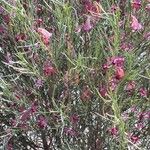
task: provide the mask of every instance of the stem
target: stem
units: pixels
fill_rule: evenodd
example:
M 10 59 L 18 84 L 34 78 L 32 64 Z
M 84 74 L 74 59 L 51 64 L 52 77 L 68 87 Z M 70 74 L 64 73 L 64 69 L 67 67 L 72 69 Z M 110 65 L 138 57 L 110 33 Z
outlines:
M 112 108 L 114 112 L 115 120 L 115 121 L 119 128 L 119 130 L 120 136 L 119 134 L 120 138 L 119 137 L 120 141 L 120 145 L 119 145 L 121 150 L 125 150 L 126 148 L 126 146 L 127 142 L 126 144 L 125 129 L 125 124 L 121 116 L 120 109 L 119 105 L 117 101 L 118 101 L 117 98 L 113 98 L 112 101 Z

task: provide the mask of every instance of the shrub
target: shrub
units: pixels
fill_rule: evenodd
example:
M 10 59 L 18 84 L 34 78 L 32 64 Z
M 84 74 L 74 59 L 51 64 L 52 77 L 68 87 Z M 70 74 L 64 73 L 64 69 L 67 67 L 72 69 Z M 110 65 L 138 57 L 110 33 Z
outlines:
M 150 114 L 149 109 L 150 87 L 150 54 L 149 50 L 150 44 L 150 35 L 149 28 L 150 24 L 149 9 L 150 2 L 137 0 L 129 1 L 123 0 L 117 1 L 83 0 L 79 1 L 75 0 L 66 1 L 62 0 L 29 0 L 21 1 L 1 0 L 0 4 L 0 68 L 0 133 L 0 148 L 11 150 L 27 150 L 31 149 L 36 150 L 60 150 L 77 150 L 81 149 L 90 150 L 99 150 L 106 149 L 110 150 L 139 149 L 149 149 L 149 132 Z

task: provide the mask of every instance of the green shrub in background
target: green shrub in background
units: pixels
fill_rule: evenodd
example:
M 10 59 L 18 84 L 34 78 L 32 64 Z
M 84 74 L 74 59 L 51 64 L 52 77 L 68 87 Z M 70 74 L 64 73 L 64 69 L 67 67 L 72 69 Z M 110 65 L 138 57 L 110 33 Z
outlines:
M 67 0 L 8 0 L 1 0 L 0 5 L 0 109 L 0 149 L 13 150 L 124 150 L 128 149 L 139 150 L 146 150 L 150 149 L 149 133 L 150 129 L 149 125 L 150 121 L 150 101 L 149 103 L 150 94 L 150 1 L 131 0 Z

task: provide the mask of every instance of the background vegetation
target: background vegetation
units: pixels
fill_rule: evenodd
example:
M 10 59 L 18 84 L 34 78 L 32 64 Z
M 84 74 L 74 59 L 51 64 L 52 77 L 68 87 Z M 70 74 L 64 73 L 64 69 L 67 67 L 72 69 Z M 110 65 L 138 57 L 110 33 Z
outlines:
M 150 0 L 141 0 L 75 0 L 1 0 L 0 3 L 0 149 L 13 150 L 118 150 L 137 150 L 146 150 L 150 149 L 150 110 L 149 112 L 150 105 L 149 101 L 150 95 Z

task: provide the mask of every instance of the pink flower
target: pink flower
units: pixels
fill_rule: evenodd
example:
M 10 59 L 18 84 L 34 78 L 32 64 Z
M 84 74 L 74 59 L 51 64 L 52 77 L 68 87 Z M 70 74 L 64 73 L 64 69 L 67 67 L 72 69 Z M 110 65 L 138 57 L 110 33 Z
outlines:
M 124 71 L 121 67 L 117 67 L 116 69 L 115 76 L 116 79 L 120 80 L 125 76 L 125 72 Z
M 24 33 L 19 33 L 21 34 L 17 34 L 15 37 L 16 42 L 24 41 L 28 38 L 27 37 Z
M 42 28 L 38 28 L 37 31 L 40 35 L 43 42 L 46 46 L 49 44 L 49 41 L 52 36 L 52 33 L 48 32 L 46 29 Z
M 123 67 L 125 59 L 123 58 L 125 57 L 116 56 L 111 57 L 107 58 L 107 62 L 103 65 L 103 69 L 109 69 L 112 65 L 116 67 Z
M 132 22 L 131 20 L 131 27 L 133 32 L 137 31 L 141 31 L 139 30 L 143 29 L 143 27 L 138 21 L 136 17 L 132 15 L 131 18 Z
M 118 129 L 115 127 L 108 129 L 109 133 L 113 136 L 117 136 L 118 134 Z
M 43 69 L 44 75 L 47 76 L 51 76 L 55 74 L 56 72 L 56 71 L 52 65 L 49 61 L 46 61 L 44 64 Z
M 112 61 L 112 63 L 113 65 L 118 67 L 122 67 L 124 64 L 125 59 L 122 57 L 114 57 Z
M 43 116 L 39 116 L 37 122 L 37 123 L 40 129 L 41 127 L 42 129 L 46 127 L 47 125 L 47 119 Z
M 92 23 L 91 25 L 91 20 L 90 16 L 88 16 L 84 24 L 83 25 L 83 30 L 87 32 L 89 32 L 93 27 Z
M 71 128 L 65 127 L 64 129 L 64 133 L 69 136 L 76 136 L 77 134 L 77 133 L 74 129 L 70 127 Z
M 38 18 L 35 23 L 36 25 L 40 26 L 43 22 L 44 21 L 40 18 Z
M 74 114 L 70 116 L 70 121 L 73 123 L 71 124 L 76 124 L 79 120 L 79 116 L 76 114 Z
M 38 89 L 43 86 L 44 82 L 43 80 L 39 78 L 39 80 L 38 78 L 35 82 L 35 85 Z
M 97 12 L 97 8 L 96 7 L 91 1 L 92 0 L 85 0 L 82 2 L 84 6 L 84 9 L 85 13 L 91 12 L 95 12 L 96 13 Z
M 33 102 L 30 107 L 26 110 L 22 112 L 22 116 L 21 114 L 20 120 L 24 122 L 25 121 L 29 120 L 32 113 L 33 115 L 34 111 L 35 113 L 37 109 L 37 103 L 35 102 Z
M 125 89 L 126 91 L 130 91 L 134 90 L 136 86 L 135 81 L 129 81 L 126 86 Z
M 131 3 L 132 8 L 136 9 L 136 10 L 140 9 L 141 5 L 141 0 L 133 0 Z
M 150 118 L 150 112 L 148 111 L 146 112 L 140 112 L 138 115 L 139 122 L 140 121 L 142 121 L 144 119 L 149 120 Z
M 148 91 L 144 88 L 140 88 L 139 92 L 140 96 L 145 97 L 147 97 L 148 93 Z
M 30 108 L 31 114 L 35 113 L 37 111 L 38 107 L 38 105 L 36 101 L 34 102 L 33 102 Z
M 99 93 L 100 93 L 102 97 L 106 97 L 107 95 L 107 91 L 106 87 L 103 87 L 103 86 L 99 88 Z
M 55 69 L 51 66 L 48 66 L 44 68 L 44 75 L 46 76 L 50 76 L 54 74 L 55 73 Z
M 6 24 L 9 24 L 10 20 L 10 16 L 7 14 L 5 15 L 3 15 L 3 19 Z
M 131 135 L 130 140 L 131 138 L 131 140 L 134 144 L 138 142 L 139 141 L 139 137 L 135 135 Z
M 103 70 L 106 71 L 110 68 L 109 64 L 106 63 L 102 65 Z
M 30 118 L 31 113 L 30 109 L 28 109 L 24 111 L 23 110 L 20 120 L 24 122 L 25 121 L 29 120 Z

